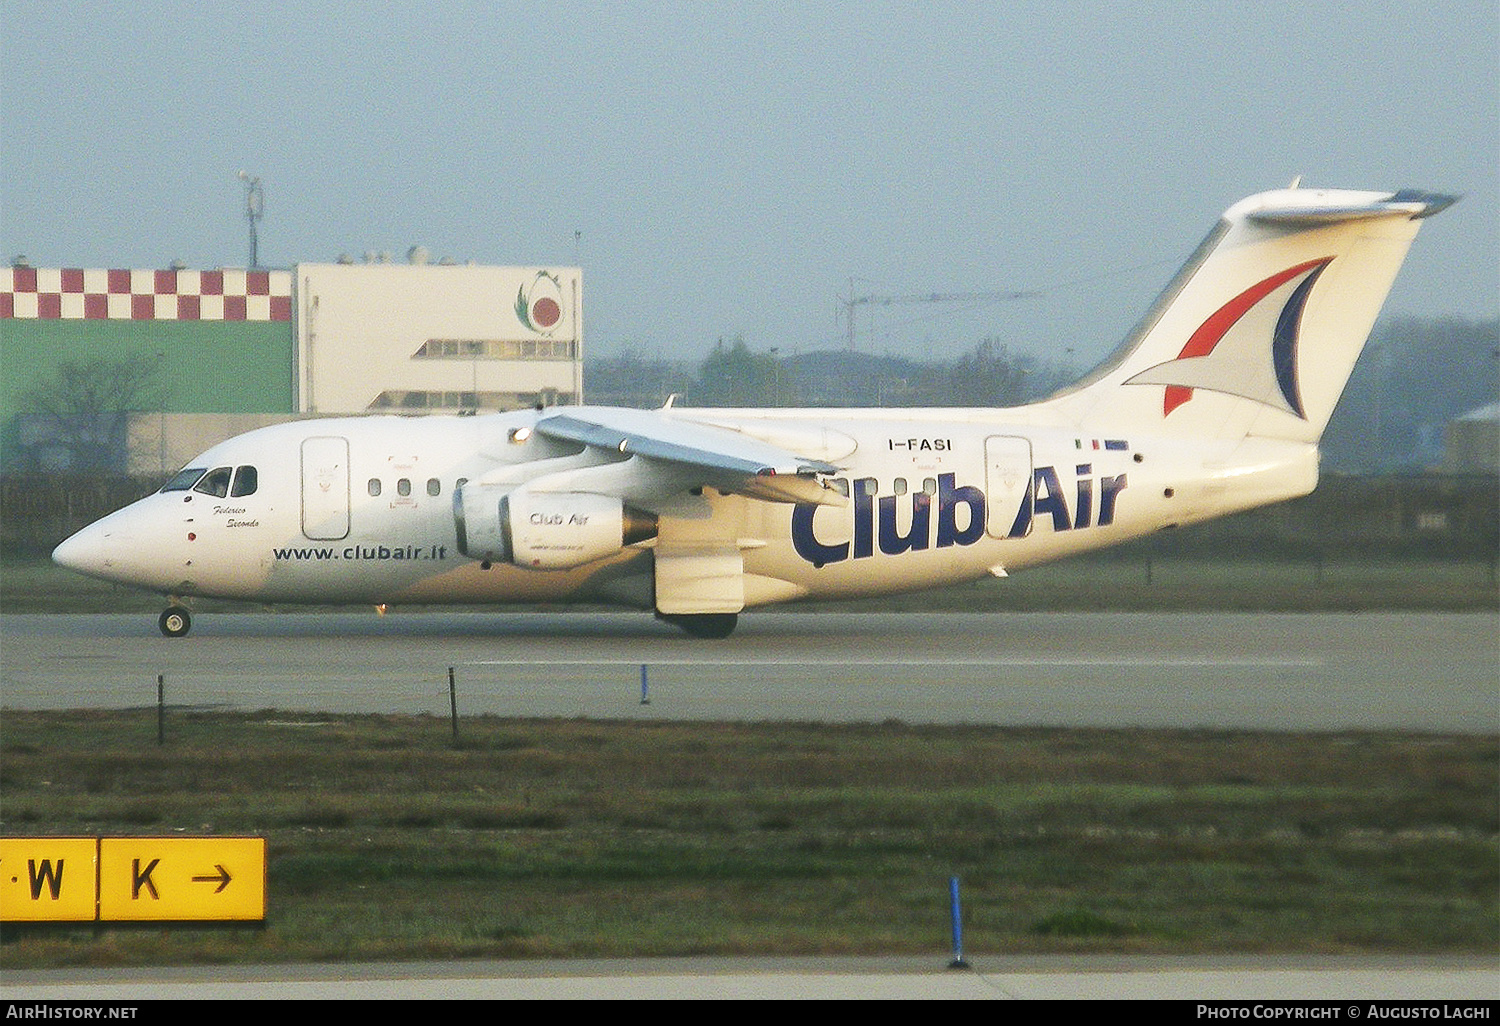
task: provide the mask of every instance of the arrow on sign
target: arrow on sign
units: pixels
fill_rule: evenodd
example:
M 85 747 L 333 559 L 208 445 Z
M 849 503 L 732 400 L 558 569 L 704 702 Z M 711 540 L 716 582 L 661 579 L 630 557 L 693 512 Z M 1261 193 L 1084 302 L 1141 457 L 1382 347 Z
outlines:
M 218 881 L 219 885 L 215 890 L 215 894 L 222 892 L 228 885 L 231 881 L 231 877 L 227 870 L 220 864 L 215 865 L 219 875 L 213 876 L 198 876 L 192 877 L 192 882 L 213 882 Z

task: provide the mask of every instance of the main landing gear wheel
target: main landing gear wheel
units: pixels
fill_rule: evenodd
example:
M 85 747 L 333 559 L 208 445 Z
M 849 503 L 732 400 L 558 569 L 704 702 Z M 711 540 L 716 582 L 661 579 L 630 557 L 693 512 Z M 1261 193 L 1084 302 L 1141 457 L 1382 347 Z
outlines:
M 711 640 L 716 640 L 728 637 L 736 627 L 738 614 L 728 613 L 724 614 L 658 614 L 661 619 L 680 628 L 693 637 Z
M 180 606 L 169 606 L 159 617 L 158 625 L 162 634 L 167 637 L 182 637 L 188 634 L 191 628 L 191 617 L 187 609 Z

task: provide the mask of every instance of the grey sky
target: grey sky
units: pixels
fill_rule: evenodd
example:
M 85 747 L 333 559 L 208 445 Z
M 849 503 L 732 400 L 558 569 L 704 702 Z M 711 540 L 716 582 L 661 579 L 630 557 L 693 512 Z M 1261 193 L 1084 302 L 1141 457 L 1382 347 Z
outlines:
M 105 3 L 0 1 L 0 259 L 24 253 L 36 266 L 238 266 L 248 257 L 240 168 L 264 180 L 260 262 L 274 267 L 423 245 L 435 256 L 497 264 L 582 263 L 587 343 L 596 351 L 697 358 L 718 338 L 742 335 L 753 349 L 809 350 L 842 346 L 838 298 L 850 289 L 867 294 L 1041 290 L 1034 300 L 863 308 L 858 324 L 860 348 L 909 356 L 953 356 L 989 334 L 1034 353 L 1092 363 L 1116 342 L 1227 205 L 1302 174 L 1305 186 L 1432 189 L 1466 195 L 1419 237 L 1386 312 L 1492 318 L 1500 307 L 1500 22 L 1494 0 L 1412 3 L 1285 2 L 691 3 Z

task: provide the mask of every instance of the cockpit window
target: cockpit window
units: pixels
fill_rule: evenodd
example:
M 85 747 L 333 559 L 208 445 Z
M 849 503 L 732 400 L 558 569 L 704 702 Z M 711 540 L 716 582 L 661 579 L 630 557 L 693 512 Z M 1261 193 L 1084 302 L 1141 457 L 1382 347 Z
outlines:
M 180 471 L 161 488 L 160 492 L 181 491 L 190 489 L 206 473 L 206 468 L 186 468 Z
M 231 497 L 241 497 L 254 494 L 258 486 L 258 472 L 256 467 L 246 465 L 236 469 L 230 493 Z
M 233 468 L 221 467 L 210 471 L 192 490 L 217 497 L 225 497 L 228 493 Z

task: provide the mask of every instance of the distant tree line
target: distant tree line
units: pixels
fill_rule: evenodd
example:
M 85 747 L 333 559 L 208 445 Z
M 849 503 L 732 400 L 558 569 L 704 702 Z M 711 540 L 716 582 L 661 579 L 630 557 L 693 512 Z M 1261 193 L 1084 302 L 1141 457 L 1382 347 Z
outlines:
M 984 339 L 952 361 L 925 361 L 844 351 L 785 354 L 778 349 L 754 350 L 741 338 L 719 342 L 697 363 L 646 356 L 633 347 L 611 357 L 585 359 L 585 401 L 599 405 L 658 406 L 675 392 L 681 405 L 715 407 L 1010 406 L 1043 398 L 1079 378 L 1081 370 L 1012 351 L 999 338 Z M 1444 426 L 1456 418 L 1500 399 L 1500 318 L 1481 321 L 1401 317 L 1378 324 L 1332 417 L 1323 445 L 1325 467 L 1349 473 L 1413 472 L 1433 467 L 1441 460 Z
M 1025 354 L 1013 353 L 999 339 L 985 339 L 952 362 L 926 361 L 834 350 L 784 356 L 778 349 L 754 351 L 739 337 L 729 341 L 719 340 L 705 358 L 697 363 L 646 357 L 633 347 L 616 356 L 585 360 L 585 400 L 594 405 L 658 406 L 674 393 L 682 405 L 706 407 L 903 407 L 1010 406 L 1038 399 L 1069 383 L 1075 375 L 1064 368 Z
M 1441 456 L 1444 426 L 1454 419 L 1500 399 L 1500 319 L 1477 321 L 1455 318 L 1432 319 L 1401 317 L 1379 323 L 1355 367 L 1323 441 L 1325 463 L 1335 469 L 1360 473 L 1422 470 L 1435 464 Z
M 1043 398 L 1079 378 L 1079 369 L 1011 350 L 1000 338 L 985 338 L 953 360 L 920 360 L 843 351 L 786 354 L 778 348 L 755 350 L 740 337 L 719 341 L 697 362 L 648 356 L 635 346 L 609 357 L 586 357 L 584 370 L 585 400 L 592 404 L 654 408 L 676 393 L 680 405 L 710 407 L 1007 407 Z M 1462 415 L 1500 399 L 1500 320 L 1423 319 L 1407 317 L 1379 323 L 1352 374 L 1323 442 L 1326 467 L 1349 473 L 1411 472 L 1430 468 L 1440 462 L 1445 424 Z M 66 363 L 26 393 L 21 408 L 45 439 L 32 443 L 60 450 L 58 463 L 80 471 L 109 469 L 119 461 L 127 413 L 159 409 L 164 392 L 156 360 L 131 359 Z M 28 440 L 16 437 L 7 443 L 25 450 Z

